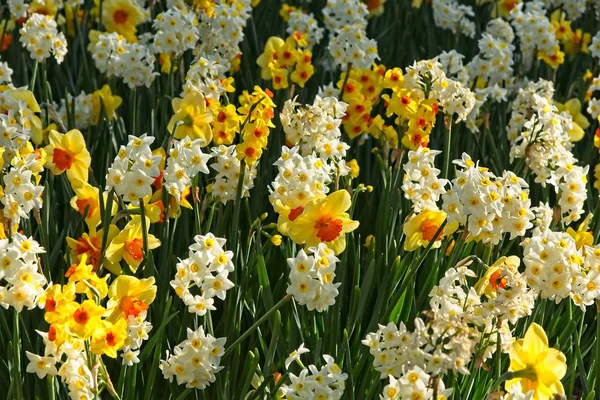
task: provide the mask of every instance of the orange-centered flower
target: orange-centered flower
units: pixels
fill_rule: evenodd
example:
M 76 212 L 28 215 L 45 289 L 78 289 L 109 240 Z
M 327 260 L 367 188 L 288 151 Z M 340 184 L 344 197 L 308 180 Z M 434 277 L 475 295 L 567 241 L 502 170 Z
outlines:
M 345 234 L 354 230 L 358 227 L 359 223 L 351 220 L 346 212 L 351 207 L 351 199 L 349 193 L 344 190 L 340 190 L 325 197 L 314 199 L 306 205 L 300 215 L 296 216 L 293 221 L 290 217 L 288 232 L 289 237 L 297 243 L 306 245 L 312 247 L 324 242 L 337 254 L 341 253 L 345 248 Z

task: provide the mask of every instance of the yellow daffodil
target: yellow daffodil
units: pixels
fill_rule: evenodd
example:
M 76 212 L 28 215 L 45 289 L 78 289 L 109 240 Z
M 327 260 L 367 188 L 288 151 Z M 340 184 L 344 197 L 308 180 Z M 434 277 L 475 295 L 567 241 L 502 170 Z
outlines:
M 406 237 L 403 248 L 407 251 L 413 251 L 420 247 L 427 247 L 431 241 L 435 239 L 435 242 L 432 247 L 437 248 L 441 246 L 441 240 L 445 237 L 455 232 L 458 227 L 458 223 L 454 221 L 446 225 L 437 238 L 434 237 L 436 233 L 442 225 L 447 216 L 445 212 L 440 210 L 425 210 L 420 213 L 413 216 L 404 223 L 403 232 Z
M 119 319 L 115 324 L 105 320 L 100 323 L 93 333 L 90 348 L 93 353 L 100 355 L 104 354 L 112 358 L 116 358 L 118 350 L 122 348 L 128 335 L 127 334 L 127 321 L 123 319 Z
M 270 66 L 274 59 L 274 56 L 276 56 L 277 52 L 284 44 L 284 40 L 278 37 L 274 36 L 268 39 L 266 43 L 262 54 L 258 58 L 256 62 L 261 68 L 261 79 L 268 80 L 272 79 L 272 74 Z
M 572 98 L 565 103 L 555 103 L 557 109 L 561 112 L 567 112 L 571 116 L 573 121 L 572 128 L 568 132 L 571 142 L 576 142 L 582 139 L 585 133 L 585 129 L 587 129 L 590 125 L 589 121 L 581 111 L 582 106 L 580 101 L 576 98 Z
M 50 144 L 44 148 L 48 156 L 46 163 L 46 168 L 49 168 L 56 176 L 66 171 L 67 177 L 72 183 L 76 180 L 87 182 L 91 158 L 86 146 L 83 136 L 79 130 L 74 129 L 64 134 L 62 134 L 54 130 L 49 133 L 49 138 Z
M 533 400 L 546 400 L 553 399 L 555 394 L 565 395 L 564 388 L 560 381 L 565 375 L 567 368 L 565 354 L 553 348 L 549 348 L 548 339 L 543 328 L 536 323 L 532 323 L 529 327 L 524 338 L 518 340 L 512 344 L 509 351 L 510 359 L 509 371 L 514 373 L 516 377 L 505 382 L 505 386 L 507 389 L 520 382 L 524 394 L 533 389 Z
M 76 179 L 72 181 L 72 187 L 76 195 L 70 200 L 71 207 L 77 211 L 85 220 L 90 230 L 94 230 L 101 220 L 99 196 L 99 188 L 94 187 L 82 180 Z M 112 207 L 110 213 L 111 216 L 115 215 L 118 208 L 117 202 L 112 202 Z M 104 200 L 104 204 L 108 205 L 108 197 L 107 193 L 103 193 Z
M 137 4 L 135 0 L 104 0 L 102 3 L 102 23 L 108 32 L 117 32 L 126 38 L 131 43 L 137 42 L 136 31 L 136 26 L 140 24 L 144 21 L 145 17 L 143 10 Z
M 295 242 L 299 244 L 304 244 L 309 247 L 315 246 L 321 243 L 325 243 L 337 254 L 341 253 L 345 248 L 346 244 L 345 234 L 353 231 L 359 226 L 359 222 L 351 220 L 347 212 L 351 205 L 351 201 L 350 194 L 345 190 L 339 190 L 326 197 L 321 198 L 310 201 L 303 210 L 301 214 L 290 223 L 288 229 L 288 235 Z
M 77 262 L 81 262 L 82 256 L 86 256 L 86 262 L 93 266 L 92 272 L 96 272 L 102 260 L 105 269 L 112 270 L 119 267 L 116 266 L 107 259 L 101 260 L 102 243 L 104 236 L 104 230 L 100 228 L 100 230 L 82 234 L 82 236 L 76 239 L 69 237 L 66 238 L 67 244 L 69 246 L 73 260 Z M 118 226 L 110 224 L 107 236 L 107 241 L 109 244 L 119 232 Z
M 120 233 L 116 235 L 109 245 L 106 250 L 106 256 L 115 266 L 109 271 L 115 274 L 121 274 L 121 269 L 118 263 L 124 259 L 134 273 L 137 270 L 144 257 L 143 251 L 144 247 L 142 225 L 140 216 L 134 216 L 131 220 Z M 148 250 L 156 248 L 160 246 L 160 241 L 150 234 L 146 232 L 148 245 Z M 146 227 L 149 227 L 151 221 L 146 216 Z M 107 264 L 107 269 L 111 267 Z
M 67 285 L 54 284 L 46 289 L 45 293 L 39 300 L 43 305 L 45 311 L 44 318 L 49 324 L 57 323 L 65 323 L 70 317 L 74 311 L 75 299 L 75 288 L 74 284 L 65 284 Z
M 146 311 L 154 300 L 156 296 L 157 286 L 156 288 L 154 277 L 143 279 L 139 279 L 132 276 L 121 275 L 116 278 L 110 286 L 108 294 L 109 298 L 107 305 L 107 320 L 114 322 L 121 318 L 127 320 L 129 316 L 137 317 L 141 313 Z
M 212 130 L 210 124 L 213 118 L 213 113 L 211 109 L 207 108 L 206 100 L 203 94 L 196 91 L 192 91 L 184 96 L 184 98 L 173 98 L 172 105 L 175 114 L 170 120 L 167 128 L 170 133 L 174 132 L 175 138 L 181 139 L 187 136 L 193 139 L 204 139 L 202 146 L 208 145 L 212 139 Z
M 511 268 L 516 270 L 520 264 L 520 259 L 516 256 L 511 256 L 509 257 L 502 257 L 495 262 L 486 272 L 484 276 L 480 279 L 474 287 L 478 295 L 485 294 L 486 297 L 495 299 L 498 288 L 505 288 L 506 284 L 506 280 L 501 276 L 502 268 Z
M 352 178 L 356 178 L 358 177 L 360 172 L 360 168 L 358 163 L 356 159 L 353 159 L 348 162 L 347 163 L 347 167 L 351 168 L 350 169 L 350 175 Z
M 103 109 L 104 114 L 108 120 L 112 120 L 116 118 L 116 109 L 122 104 L 122 97 L 113 94 L 109 86 L 105 84 L 100 90 L 95 91 L 92 95 L 92 106 L 93 120 L 98 124 Z
M 98 326 L 106 310 L 101 306 L 97 305 L 95 301 L 87 299 L 82 303 L 72 308 L 75 308 L 70 320 L 67 323 L 67 327 L 70 333 L 77 336 L 81 339 L 85 340 L 90 338 L 93 332 Z

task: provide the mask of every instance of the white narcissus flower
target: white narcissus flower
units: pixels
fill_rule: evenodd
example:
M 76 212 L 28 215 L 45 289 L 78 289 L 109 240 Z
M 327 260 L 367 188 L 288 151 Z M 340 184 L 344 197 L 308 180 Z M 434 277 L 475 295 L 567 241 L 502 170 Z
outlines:
M 56 362 L 55 357 L 43 357 L 32 353 L 27 351 L 26 355 L 29 360 L 29 364 L 27 365 L 26 370 L 29 373 L 35 373 L 38 377 L 38 378 L 42 379 L 48 375 L 54 376 L 57 375 L 57 370 L 55 366 Z

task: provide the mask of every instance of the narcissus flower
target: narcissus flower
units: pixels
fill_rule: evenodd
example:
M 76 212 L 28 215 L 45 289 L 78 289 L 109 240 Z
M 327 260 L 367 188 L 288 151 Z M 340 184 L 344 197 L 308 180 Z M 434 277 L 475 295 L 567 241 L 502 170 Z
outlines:
M 66 238 L 67 243 L 71 251 L 71 256 L 75 262 L 80 262 L 83 256 L 86 256 L 86 262 L 93 266 L 93 272 L 96 272 L 101 262 L 102 243 L 104 236 L 104 230 L 101 229 L 96 232 L 92 231 L 89 233 L 83 233 L 82 236 L 76 239 L 69 237 Z M 119 232 L 117 225 L 110 225 L 107 237 L 107 242 L 110 243 Z M 110 271 L 120 267 L 115 265 L 105 258 L 104 261 L 104 267 Z
M 129 316 L 137 317 L 141 313 L 146 311 L 155 298 L 157 289 L 155 285 L 155 281 L 153 277 L 145 279 L 138 279 L 132 276 L 121 275 L 114 280 L 109 289 L 108 295 L 109 299 L 107 305 L 107 320 L 114 322 L 121 318 L 127 320 Z
M 455 232 L 459 224 L 455 221 L 448 223 L 436 239 L 435 235 L 447 217 L 446 213 L 440 210 L 425 210 L 420 213 L 413 216 L 403 225 L 403 232 L 406 237 L 404 247 L 405 251 L 413 251 L 420 247 L 427 247 L 431 241 L 435 239 L 435 242 L 432 247 L 437 248 L 441 246 L 441 240 L 445 237 Z
M 533 322 L 529 327 L 524 338 L 518 340 L 512 344 L 509 351 L 510 359 L 509 371 L 514 373 L 517 377 L 506 381 L 504 386 L 508 389 L 519 382 L 523 389 L 523 394 L 533 389 L 533 400 L 546 400 L 553 399 L 555 394 L 565 395 L 564 388 L 560 381 L 564 376 L 567 369 L 566 358 L 564 354 L 558 350 L 549 347 L 547 335 L 542 327 Z
M 93 119 L 95 123 L 98 123 L 103 109 L 104 114 L 108 120 L 112 120 L 116 118 L 116 109 L 122 104 L 122 100 L 121 96 L 113 95 L 109 85 L 105 85 L 99 90 L 95 91 L 92 95 L 92 105 Z
M 99 224 L 101 217 L 100 212 L 99 189 L 82 180 L 74 179 L 72 182 L 72 187 L 76 195 L 70 200 L 71 207 L 77 211 L 81 216 L 85 218 L 86 223 L 91 230 L 95 230 L 95 227 Z M 111 217 L 115 214 L 118 208 L 117 202 L 112 202 Z M 104 192 L 104 205 L 108 204 L 108 195 Z
M 116 358 L 118 350 L 122 348 L 128 335 L 127 334 L 127 321 L 123 319 L 119 319 L 115 324 L 105 320 L 102 321 L 93 333 L 91 343 L 91 351 L 96 354 L 100 355 L 104 354 L 112 358 Z
M 505 266 L 511 267 L 516 269 L 520 264 L 520 259 L 516 256 L 512 256 L 508 257 L 502 257 L 495 262 L 486 272 L 484 276 L 477 283 L 474 288 L 479 295 L 485 294 L 489 298 L 495 298 L 498 288 L 505 288 L 506 281 L 502 275 L 502 268 Z
M 144 13 L 134 0 L 105 0 L 102 4 L 102 23 L 108 32 L 116 32 L 124 36 L 128 42 L 133 43 L 137 42 L 136 31 L 136 26 L 144 21 L 145 17 Z
M 91 158 L 86 146 L 83 136 L 79 130 L 75 129 L 63 134 L 53 130 L 49 134 L 49 138 L 50 144 L 44 148 L 48 156 L 46 163 L 46 168 L 49 168 L 55 175 L 59 175 L 66 171 L 67 177 L 71 182 L 78 180 L 87 182 Z
M 316 199 L 308 203 L 304 208 L 301 214 L 288 225 L 288 236 L 298 244 L 304 244 L 308 247 L 314 247 L 321 243 L 325 243 L 337 254 L 341 253 L 346 247 L 345 233 L 352 232 L 359 226 L 359 222 L 351 220 L 347 211 L 351 205 L 351 201 L 350 194 L 345 190 L 339 190 L 326 197 Z
M 187 136 L 193 140 L 200 139 L 204 140 L 203 146 L 208 145 L 212 139 L 212 130 L 210 124 L 213 118 L 213 111 L 207 107 L 207 103 L 203 94 L 196 91 L 192 91 L 184 96 L 184 98 L 174 98 L 172 101 L 172 107 L 175 114 L 170 120 L 167 128 L 170 133 L 174 132 L 175 138 L 181 139 Z
M 142 224 L 140 216 L 134 216 L 133 218 L 117 236 L 112 241 L 106 250 L 106 256 L 115 266 L 111 272 L 117 274 L 121 274 L 121 269 L 118 264 L 123 258 L 134 273 L 137 269 L 144 258 L 143 250 L 144 248 Z M 160 241 L 150 234 L 145 232 L 147 234 L 148 250 L 156 248 L 160 246 Z M 147 222 L 146 226 L 150 226 L 150 220 L 146 217 Z
M 98 305 L 92 300 L 86 300 L 76 307 L 70 319 L 67 323 L 68 330 L 73 334 L 84 340 L 90 338 L 93 332 L 98 326 L 105 312 L 104 308 Z

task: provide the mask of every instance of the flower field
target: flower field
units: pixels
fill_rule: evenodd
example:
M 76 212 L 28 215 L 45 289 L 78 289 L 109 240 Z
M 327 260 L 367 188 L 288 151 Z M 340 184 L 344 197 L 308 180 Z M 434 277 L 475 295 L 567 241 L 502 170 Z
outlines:
M 600 1 L 588 0 L 2 0 L 0 8 L 0 398 L 23 400 L 344 399 L 426 400 L 600 400 Z

